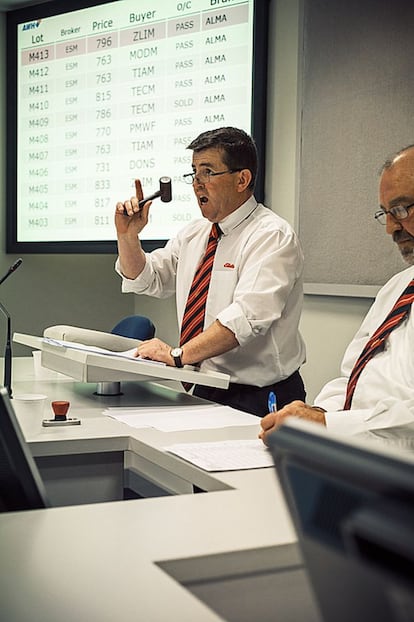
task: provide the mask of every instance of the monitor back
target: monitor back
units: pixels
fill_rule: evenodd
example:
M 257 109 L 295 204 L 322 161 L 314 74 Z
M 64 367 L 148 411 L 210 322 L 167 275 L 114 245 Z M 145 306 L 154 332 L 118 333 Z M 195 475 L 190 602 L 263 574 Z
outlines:
M 43 508 L 48 506 L 47 496 L 37 467 L 25 440 L 6 388 L 0 388 L 0 512 L 15 511 Z
M 298 534 L 298 539 L 315 597 L 325 622 L 360 622 L 370 620 L 378 622 L 406 622 L 414 620 L 414 459 L 394 454 L 380 449 L 336 438 L 318 425 L 292 420 L 272 435 L 270 443 L 279 479 Z

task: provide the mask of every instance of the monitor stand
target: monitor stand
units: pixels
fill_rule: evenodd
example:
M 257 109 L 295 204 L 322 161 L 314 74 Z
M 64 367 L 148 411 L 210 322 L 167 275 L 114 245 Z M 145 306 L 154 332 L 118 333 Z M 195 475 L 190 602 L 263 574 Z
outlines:
M 118 396 L 123 394 L 121 390 L 121 384 L 118 380 L 113 382 L 101 382 L 97 383 L 97 387 L 95 393 L 96 395 L 101 396 Z

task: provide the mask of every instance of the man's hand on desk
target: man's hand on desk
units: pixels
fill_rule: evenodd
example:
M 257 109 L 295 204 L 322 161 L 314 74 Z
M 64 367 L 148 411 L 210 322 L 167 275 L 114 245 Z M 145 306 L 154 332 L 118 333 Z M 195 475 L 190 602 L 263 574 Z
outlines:
M 323 409 L 309 405 L 299 400 L 296 400 L 285 406 L 276 412 L 272 412 L 266 415 L 261 421 L 262 430 L 259 434 L 259 438 L 261 438 L 265 444 L 268 444 L 267 440 L 270 434 L 279 428 L 284 422 L 286 418 L 294 416 L 321 424 L 326 425 L 325 417 Z
M 238 346 L 238 342 L 234 334 L 231 330 L 224 326 L 216 319 L 209 327 L 199 334 L 191 339 L 181 346 L 182 351 L 181 358 L 182 365 L 197 365 L 207 359 L 224 353 Z M 171 354 L 172 347 L 157 338 L 154 338 L 149 340 L 142 342 L 137 349 L 137 356 L 165 363 L 170 366 L 177 366 Z
M 156 361 L 162 362 L 170 366 L 175 366 L 174 361 L 171 355 L 171 346 L 157 338 L 154 338 L 149 340 L 143 341 L 137 349 L 136 356 Z

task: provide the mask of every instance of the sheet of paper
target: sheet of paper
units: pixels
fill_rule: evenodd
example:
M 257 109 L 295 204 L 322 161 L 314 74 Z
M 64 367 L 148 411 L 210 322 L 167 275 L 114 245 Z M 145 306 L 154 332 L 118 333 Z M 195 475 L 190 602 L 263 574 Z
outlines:
M 195 443 L 176 444 L 163 448 L 167 451 L 174 454 L 195 465 L 207 471 L 223 471 L 252 469 L 268 467 L 272 467 L 274 464 L 271 453 L 259 438 L 252 440 L 244 440 Z
M 124 351 L 119 352 L 110 350 L 96 346 L 87 345 L 75 342 L 67 341 L 44 337 L 42 341 L 51 345 L 80 350 L 92 353 L 114 356 L 142 362 L 165 366 L 165 363 L 139 357 L 135 357 L 136 348 L 134 348 Z
M 105 410 L 104 414 L 135 428 L 152 427 L 164 432 L 168 432 L 188 430 L 205 429 L 251 425 L 259 427 L 260 423 L 260 418 L 227 406 L 213 405 L 203 405 L 182 406 L 175 407 L 165 406 L 119 408 L 109 408 Z

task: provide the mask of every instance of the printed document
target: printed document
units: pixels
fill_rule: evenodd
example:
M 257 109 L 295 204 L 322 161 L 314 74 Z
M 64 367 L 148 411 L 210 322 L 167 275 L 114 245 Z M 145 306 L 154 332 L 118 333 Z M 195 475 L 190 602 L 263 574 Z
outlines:
M 51 345 L 84 351 L 97 354 L 107 355 L 135 360 L 139 362 L 142 362 L 165 366 L 165 363 L 151 360 L 141 357 L 135 357 L 136 347 L 125 351 L 112 351 L 101 347 L 82 344 L 80 343 L 44 337 L 43 342 Z
M 225 406 L 213 404 L 181 406 L 176 407 L 166 406 L 136 407 L 110 407 L 103 411 L 104 414 L 132 427 L 138 428 L 151 427 L 166 432 L 190 430 L 220 428 L 234 426 L 254 425 L 259 429 L 260 421 L 259 417 Z
M 271 453 L 261 440 L 255 439 L 253 440 L 235 440 L 211 442 L 187 443 L 176 444 L 163 448 L 167 451 L 174 454 L 195 465 L 207 471 L 223 471 L 253 469 L 257 468 L 272 467 L 274 464 Z

